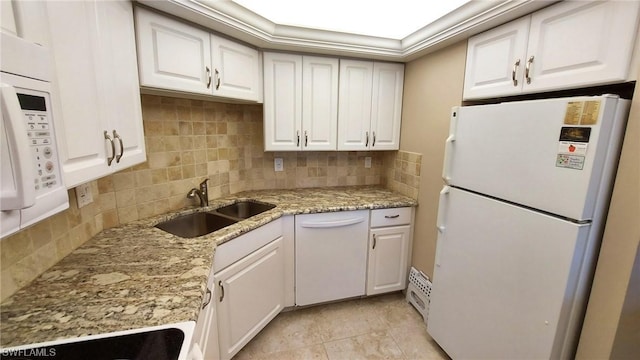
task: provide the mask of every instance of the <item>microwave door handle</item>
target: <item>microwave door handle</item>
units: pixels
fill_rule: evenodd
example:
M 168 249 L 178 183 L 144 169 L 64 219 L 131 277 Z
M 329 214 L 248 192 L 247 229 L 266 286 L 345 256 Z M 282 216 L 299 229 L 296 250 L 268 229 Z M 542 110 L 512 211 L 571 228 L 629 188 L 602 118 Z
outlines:
M 2 189 L 2 193 L 1 210 L 12 210 L 26 208 L 35 204 L 35 190 L 34 181 L 36 178 L 34 162 L 25 125 L 25 120 L 18 99 L 16 91 L 12 86 L 5 84 L 0 84 L 0 93 L 2 113 L 2 130 L 3 141 L 7 141 L 7 144 L 13 166 L 13 175 L 16 185 L 15 190 L 9 191 Z

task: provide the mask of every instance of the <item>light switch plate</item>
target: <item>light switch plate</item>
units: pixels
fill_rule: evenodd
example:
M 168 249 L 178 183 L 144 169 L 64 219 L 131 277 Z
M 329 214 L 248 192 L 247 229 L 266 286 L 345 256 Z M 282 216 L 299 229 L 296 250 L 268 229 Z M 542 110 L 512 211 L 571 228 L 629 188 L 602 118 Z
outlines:
M 275 158 L 274 161 L 274 168 L 276 172 L 279 172 L 283 171 L 283 158 Z
M 75 189 L 76 197 L 78 208 L 81 208 L 93 202 L 93 199 L 89 182 L 84 184 L 78 185 Z
M 370 157 L 365 157 L 365 168 L 371 168 L 372 160 L 372 158 Z

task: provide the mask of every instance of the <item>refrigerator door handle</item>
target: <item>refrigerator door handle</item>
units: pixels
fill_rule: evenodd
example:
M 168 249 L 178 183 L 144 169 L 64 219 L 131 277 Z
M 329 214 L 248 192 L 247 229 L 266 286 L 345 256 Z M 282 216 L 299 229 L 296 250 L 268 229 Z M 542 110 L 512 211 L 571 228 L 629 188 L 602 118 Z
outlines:
M 449 135 L 445 142 L 445 148 L 443 170 L 442 177 L 444 182 L 449 185 L 451 180 L 450 171 L 450 167 L 452 163 L 453 157 L 453 146 L 456 139 L 457 118 L 459 107 L 453 107 L 450 122 L 450 126 Z
M 438 231 L 437 241 L 436 245 L 435 264 L 436 268 L 440 266 L 440 251 L 441 247 L 439 245 L 442 240 L 444 233 L 446 229 L 445 222 L 446 224 L 445 214 L 447 211 L 448 197 L 451 188 L 448 186 L 444 186 L 442 190 L 440 191 L 439 202 L 437 217 L 437 225 L 436 227 Z

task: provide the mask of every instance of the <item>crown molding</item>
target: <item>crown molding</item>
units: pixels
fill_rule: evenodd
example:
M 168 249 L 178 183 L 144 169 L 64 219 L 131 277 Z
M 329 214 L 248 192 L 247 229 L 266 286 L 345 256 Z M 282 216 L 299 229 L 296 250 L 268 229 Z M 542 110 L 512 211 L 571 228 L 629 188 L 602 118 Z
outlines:
M 558 1 L 538 0 L 516 0 L 472 1 L 404 38 L 400 40 L 347 33 L 297 27 L 277 24 L 231 1 L 209 0 L 137 0 L 137 2 L 197 24 L 219 33 L 247 43 L 261 49 L 289 51 L 404 62 L 409 61 L 488 29 L 522 16 Z

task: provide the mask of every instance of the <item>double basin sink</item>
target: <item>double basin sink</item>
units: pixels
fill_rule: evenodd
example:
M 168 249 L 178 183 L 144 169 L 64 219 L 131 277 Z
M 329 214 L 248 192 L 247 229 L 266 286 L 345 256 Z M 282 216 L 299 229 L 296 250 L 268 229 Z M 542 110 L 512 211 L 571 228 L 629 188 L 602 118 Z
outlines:
M 263 203 L 251 200 L 237 202 L 233 204 L 219 208 L 209 212 L 198 212 L 185 215 L 157 224 L 155 227 L 180 237 L 187 238 L 192 238 L 205 235 L 236 223 L 274 208 L 274 204 Z

